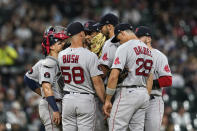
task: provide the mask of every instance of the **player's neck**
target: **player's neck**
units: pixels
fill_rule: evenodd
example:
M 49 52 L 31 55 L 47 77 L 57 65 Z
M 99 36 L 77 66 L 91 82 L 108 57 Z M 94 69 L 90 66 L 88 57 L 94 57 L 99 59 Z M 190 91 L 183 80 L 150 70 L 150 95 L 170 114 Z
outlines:
M 58 53 L 53 51 L 52 50 L 49 54 L 49 56 L 51 56 L 57 59 L 58 57 Z
M 134 35 L 130 35 L 128 38 L 128 40 L 132 40 L 139 39 Z
M 83 41 L 80 39 L 73 39 L 71 40 L 71 44 L 70 48 L 78 48 L 83 47 Z
M 77 43 L 75 42 L 71 42 L 71 44 L 70 48 L 78 48 L 83 47 L 83 43 L 81 42 L 77 42 Z

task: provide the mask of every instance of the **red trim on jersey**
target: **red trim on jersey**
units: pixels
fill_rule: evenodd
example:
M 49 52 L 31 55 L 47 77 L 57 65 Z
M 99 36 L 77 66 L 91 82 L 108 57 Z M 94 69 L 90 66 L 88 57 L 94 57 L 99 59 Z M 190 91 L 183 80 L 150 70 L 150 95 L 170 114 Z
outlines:
M 159 128 L 158 130 L 162 129 L 161 128 L 161 124 L 162 120 L 161 117 L 160 104 L 160 98 L 159 100 L 159 115 L 160 119 Z
M 120 102 L 121 97 L 121 93 L 120 91 L 120 96 L 116 109 L 115 114 L 113 120 L 112 127 L 112 131 L 114 130 L 114 125 L 115 117 L 117 113 L 119 104 Z
M 159 81 L 159 86 L 162 87 L 167 87 L 172 86 L 172 76 L 161 76 L 160 78 L 159 76 L 158 83 Z
M 53 124 L 51 117 L 50 108 L 49 107 L 49 103 L 48 106 L 49 114 L 50 118 L 52 127 L 52 131 L 54 131 Z
M 94 105 L 94 115 L 93 126 L 93 130 L 91 131 L 94 131 L 96 126 L 96 104 L 95 100 L 93 101 Z

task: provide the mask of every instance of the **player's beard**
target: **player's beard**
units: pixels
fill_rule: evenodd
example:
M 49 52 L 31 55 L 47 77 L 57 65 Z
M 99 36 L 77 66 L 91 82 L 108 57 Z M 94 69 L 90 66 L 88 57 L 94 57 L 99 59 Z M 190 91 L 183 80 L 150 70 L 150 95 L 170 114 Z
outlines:
M 108 30 L 106 33 L 106 40 L 110 39 L 109 33 L 110 34 Z

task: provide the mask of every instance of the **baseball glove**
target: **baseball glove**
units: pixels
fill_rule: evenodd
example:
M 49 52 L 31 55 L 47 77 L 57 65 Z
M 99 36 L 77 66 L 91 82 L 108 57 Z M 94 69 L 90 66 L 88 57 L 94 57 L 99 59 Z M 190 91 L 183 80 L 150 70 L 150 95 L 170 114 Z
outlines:
M 128 76 L 128 72 L 129 72 L 128 68 L 124 68 L 122 72 L 121 70 L 118 80 L 118 84 L 122 83 L 127 76 Z
M 98 34 L 94 37 L 92 38 L 91 43 L 90 50 L 96 54 L 97 54 L 98 57 L 100 57 L 102 53 L 102 48 L 106 39 L 106 37 L 101 33 Z

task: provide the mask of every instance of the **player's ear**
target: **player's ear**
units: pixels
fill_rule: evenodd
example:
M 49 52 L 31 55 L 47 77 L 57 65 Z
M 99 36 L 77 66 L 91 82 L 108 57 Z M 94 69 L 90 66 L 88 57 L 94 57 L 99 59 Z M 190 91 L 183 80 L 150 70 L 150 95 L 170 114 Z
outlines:
M 107 27 L 108 30 L 112 30 L 113 26 L 114 25 L 108 24 Z
M 119 34 L 123 37 L 125 36 L 125 31 L 121 31 Z
M 85 37 L 85 35 L 84 31 L 81 31 L 80 33 L 80 37 Z

